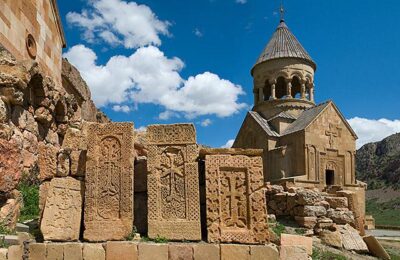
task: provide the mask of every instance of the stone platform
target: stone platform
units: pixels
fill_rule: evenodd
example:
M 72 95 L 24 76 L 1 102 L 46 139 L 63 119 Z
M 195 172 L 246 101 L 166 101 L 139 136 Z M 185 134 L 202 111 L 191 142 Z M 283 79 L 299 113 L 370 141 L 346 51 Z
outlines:
M 279 259 L 278 250 L 274 244 L 262 245 L 215 244 L 201 243 L 153 243 L 147 242 L 115 241 L 114 242 L 96 243 L 32 243 L 27 245 L 24 257 L 24 251 L 22 246 L 11 246 L 7 251 L 3 249 L 0 253 L 0 260 L 8 260 L 27 259 L 34 260 L 57 259 L 61 260 L 65 259 L 78 260 L 120 260 L 124 259 L 137 260 L 173 260 L 177 259 L 192 260 L 233 260 L 237 259 L 244 260 Z

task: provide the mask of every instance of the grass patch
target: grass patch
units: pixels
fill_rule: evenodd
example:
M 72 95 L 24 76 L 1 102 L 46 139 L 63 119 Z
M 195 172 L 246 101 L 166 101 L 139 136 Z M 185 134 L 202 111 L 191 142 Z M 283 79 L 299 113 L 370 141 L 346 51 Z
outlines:
M 377 225 L 378 225 L 400 226 L 400 217 L 399 219 L 400 211 L 400 198 L 395 198 L 388 202 L 381 203 L 377 202 L 377 199 L 367 200 L 366 205 L 366 211 L 368 215 L 372 215 L 375 219 L 376 226 Z
M 29 178 L 28 175 L 24 175 L 17 189 L 21 192 L 23 199 L 23 205 L 20 216 L 19 221 L 21 222 L 32 219 L 37 219 L 39 216 L 39 182 L 37 179 Z
M 0 223 L 0 234 L 5 235 L 11 235 L 15 233 L 2 223 Z
M 389 255 L 390 255 L 391 259 L 392 260 L 400 260 L 400 250 L 397 250 L 392 247 L 384 245 L 383 246 Z
M 0 238 L 0 248 L 8 248 L 9 246 L 7 242 L 6 242 L 4 238 Z
M 286 227 L 282 224 L 278 222 L 275 223 L 277 224 L 273 227 L 272 228 L 273 232 L 280 238 L 282 233 L 284 233 L 286 229 Z
M 156 238 L 152 239 L 151 240 L 148 236 L 147 238 L 146 236 L 141 238 L 141 242 L 147 242 L 162 243 L 167 243 L 169 242 L 167 238 L 163 237 L 158 235 Z
M 136 232 L 137 234 L 137 230 L 135 226 L 134 225 L 131 232 L 126 238 L 126 240 L 129 241 L 133 240 L 133 237 L 134 239 Z
M 345 256 L 337 254 L 327 251 L 323 251 L 319 249 L 314 247 L 313 249 L 312 258 L 314 260 L 347 260 L 347 258 Z
M 296 234 L 300 235 L 304 235 L 306 231 L 306 229 L 302 228 L 296 228 L 295 230 Z

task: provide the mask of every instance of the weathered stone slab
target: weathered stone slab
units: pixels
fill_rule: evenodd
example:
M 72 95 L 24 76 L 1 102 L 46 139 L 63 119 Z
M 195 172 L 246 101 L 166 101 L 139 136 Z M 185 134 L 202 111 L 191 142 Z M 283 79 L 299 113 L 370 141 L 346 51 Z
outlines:
M 42 181 L 47 180 L 52 178 L 56 175 L 57 171 L 57 157 L 58 149 L 55 147 L 51 145 L 42 143 L 39 143 L 38 159 L 39 175 L 39 179 Z
M 343 246 L 346 250 L 353 251 L 360 253 L 365 253 L 369 252 L 366 244 L 363 239 L 359 234 L 357 230 L 350 226 L 350 225 L 347 224 L 343 226 L 338 226 L 338 229 L 341 234 L 342 238 Z
M 124 241 L 125 242 L 119 242 L 113 241 L 115 242 L 107 242 L 106 249 L 106 259 L 109 260 L 117 260 L 124 259 L 137 260 L 138 258 L 138 254 L 137 245 L 136 243 Z
M 261 245 L 253 246 L 255 245 L 250 246 L 250 256 L 251 260 L 262 260 L 266 259 L 271 260 L 278 260 L 279 258 L 279 252 L 275 245 L 273 244 L 269 244 L 271 245 Z
M 133 140 L 133 123 L 108 123 L 106 124 L 93 124 L 89 125 L 88 134 L 88 157 L 85 183 L 86 187 L 85 194 L 84 239 L 90 241 L 122 240 L 131 233 L 133 224 L 133 155 L 134 151 Z
M 369 235 L 363 237 L 364 242 L 366 243 L 369 250 L 371 254 L 381 259 L 391 259 L 390 255 L 387 253 L 385 249 L 374 236 Z
M 147 182 L 148 188 L 148 234 L 151 239 L 159 236 L 165 237 L 171 240 L 201 240 L 200 213 L 199 188 L 198 165 L 196 161 L 198 154 L 198 147 L 196 143 L 196 135 L 194 126 L 191 124 L 178 124 L 176 125 L 157 125 L 149 126 L 147 131 L 148 135 L 148 178 Z
M 194 260 L 220 260 L 220 249 L 219 245 L 215 244 L 207 244 L 203 243 L 205 244 L 194 244 L 193 246 Z
M 168 259 L 171 260 L 192 260 L 193 258 L 193 249 L 191 245 L 189 244 L 169 244 L 169 252 Z
M 208 242 L 264 243 L 268 241 L 269 237 L 265 196 L 263 187 L 264 183 L 263 174 L 263 164 L 261 156 L 231 155 L 222 153 L 218 155 L 205 155 L 206 179 L 206 197 Z
M 139 258 L 141 260 L 156 260 L 154 259 L 161 260 L 168 260 L 168 245 L 166 244 L 161 244 L 143 243 L 138 244 Z
M 221 260 L 250 260 L 250 249 L 248 245 L 244 245 L 226 244 L 222 244 L 220 245 L 221 253 Z
M 45 240 L 54 241 L 74 241 L 79 239 L 82 212 L 83 192 L 83 183 L 80 181 L 70 177 L 64 178 L 55 178 L 51 180 L 50 187 L 48 193 L 41 223 L 41 230 Z
M 307 237 L 303 236 L 286 234 L 281 234 L 281 246 L 302 246 L 305 248 L 308 255 L 312 255 L 312 242 L 313 242 L 311 237 Z

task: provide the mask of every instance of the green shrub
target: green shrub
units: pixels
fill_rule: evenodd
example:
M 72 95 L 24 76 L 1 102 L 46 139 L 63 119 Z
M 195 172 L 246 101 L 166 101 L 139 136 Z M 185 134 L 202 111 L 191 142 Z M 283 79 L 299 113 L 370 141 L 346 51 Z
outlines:
M 168 239 L 164 237 L 157 235 L 157 236 L 153 241 L 153 242 L 158 243 L 168 243 Z
M 19 221 L 23 222 L 24 221 L 31 219 L 37 219 L 39 216 L 39 185 L 35 183 L 31 183 L 22 181 L 19 185 L 17 189 L 21 192 L 23 199 L 23 207 L 22 207 L 20 216 Z

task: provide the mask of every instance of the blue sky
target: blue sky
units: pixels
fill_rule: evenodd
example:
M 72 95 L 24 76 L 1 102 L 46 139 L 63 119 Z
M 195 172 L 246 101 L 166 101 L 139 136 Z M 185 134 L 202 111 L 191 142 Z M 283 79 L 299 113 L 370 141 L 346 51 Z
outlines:
M 68 45 L 64 52 L 66 57 L 79 69 L 91 88 L 94 100 L 113 121 L 134 121 L 136 128 L 158 123 L 195 122 L 199 143 L 219 147 L 235 137 L 246 114 L 253 104 L 251 68 L 279 23 L 279 0 L 192 0 L 188 1 L 172 0 L 125 1 L 121 0 L 102 0 L 86 1 L 58 1 Z M 371 141 L 377 141 L 390 134 L 400 131 L 400 83 L 398 77 L 400 73 L 400 51 L 400 34 L 398 16 L 400 12 L 400 2 L 393 0 L 380 1 L 376 0 L 307 0 L 301 1 L 285 0 L 285 19 L 289 27 L 317 63 L 317 71 L 315 77 L 317 103 L 332 99 L 348 119 L 360 137 L 359 145 Z

